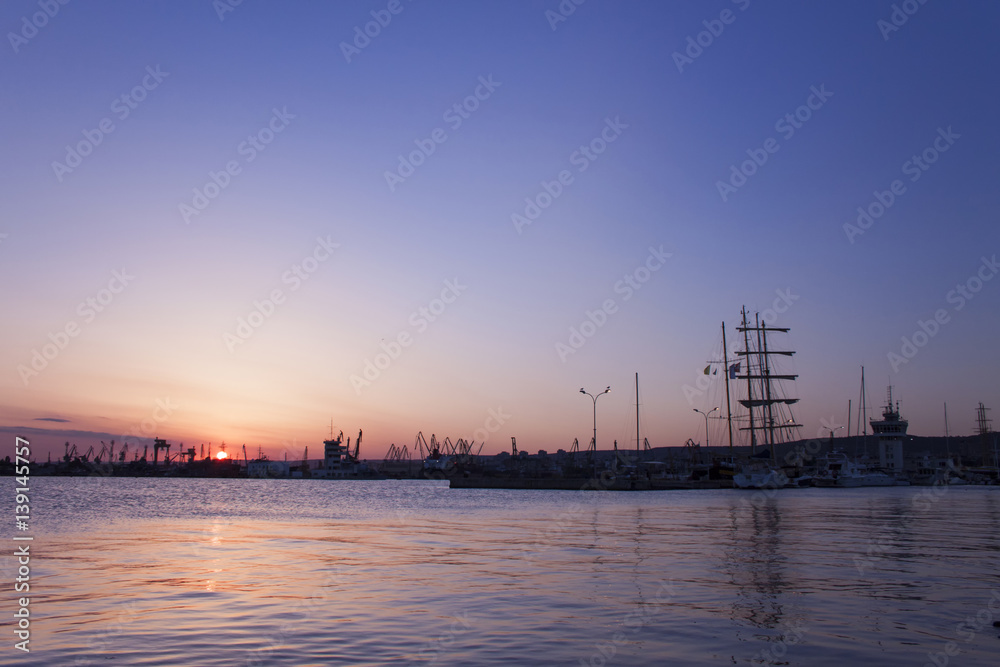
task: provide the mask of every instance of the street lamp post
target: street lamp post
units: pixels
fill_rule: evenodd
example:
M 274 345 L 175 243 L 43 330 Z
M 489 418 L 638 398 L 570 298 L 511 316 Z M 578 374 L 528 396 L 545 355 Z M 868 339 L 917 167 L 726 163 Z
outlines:
M 720 408 L 715 407 L 706 413 L 698 409 L 693 409 L 693 411 L 703 415 L 705 419 L 706 433 L 706 451 L 709 447 L 709 436 L 708 419 L 708 415 Z
M 593 432 L 594 432 L 593 439 L 595 453 L 597 448 L 596 445 L 596 402 L 597 398 L 605 394 L 610 392 L 610 385 L 604 391 L 599 393 L 596 395 L 586 392 L 582 387 L 579 392 L 585 394 L 591 397 L 593 401 L 594 413 L 594 425 Z

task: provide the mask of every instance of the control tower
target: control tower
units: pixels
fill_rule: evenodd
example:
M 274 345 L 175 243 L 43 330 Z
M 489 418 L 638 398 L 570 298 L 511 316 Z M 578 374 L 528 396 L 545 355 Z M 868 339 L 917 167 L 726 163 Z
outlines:
M 903 469 L 903 443 L 905 439 L 908 426 L 908 421 L 901 419 L 899 411 L 898 400 L 894 408 L 890 386 L 887 393 L 887 404 L 883 409 L 882 420 L 871 419 L 870 424 L 874 434 L 878 436 L 879 465 L 886 472 L 902 473 Z

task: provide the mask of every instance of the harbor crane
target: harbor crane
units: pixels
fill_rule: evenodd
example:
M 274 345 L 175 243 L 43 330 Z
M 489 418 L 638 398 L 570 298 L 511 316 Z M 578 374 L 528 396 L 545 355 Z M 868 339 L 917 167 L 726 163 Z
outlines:
M 424 459 L 431 454 L 431 449 L 421 432 L 418 432 L 414 446 L 414 453 L 419 452 L 421 459 Z M 432 442 L 433 440 L 433 434 L 432 436 Z
M 516 443 L 516 438 L 513 436 L 511 436 L 512 446 L 512 456 L 518 456 L 518 451 Z
M 405 464 L 407 471 L 410 472 L 412 467 L 412 462 L 409 448 L 407 446 L 399 447 L 393 443 L 390 447 L 383 460 L 382 470 L 384 472 L 387 466 L 394 466 L 398 467 Z
M 99 463 L 103 460 L 113 463 L 114 461 L 114 440 L 110 440 L 110 446 L 103 441 L 101 441 L 102 447 L 101 453 L 95 458 L 95 462 Z M 105 457 L 106 453 L 108 457 Z
M 458 446 L 459 452 L 462 458 L 471 464 L 474 460 L 474 458 L 480 454 L 485 444 L 485 439 L 480 445 L 477 451 L 473 454 L 474 441 L 466 441 L 463 439 L 459 439 Z
M 410 457 L 408 449 L 405 445 L 401 449 L 392 443 L 384 459 L 386 462 L 401 462 L 404 460 L 410 461 Z
M 155 467 L 158 463 L 158 456 L 161 449 L 165 450 L 165 456 L 164 458 L 165 462 L 169 462 L 169 453 L 171 445 L 167 443 L 165 439 L 154 438 L 154 459 L 153 464 Z

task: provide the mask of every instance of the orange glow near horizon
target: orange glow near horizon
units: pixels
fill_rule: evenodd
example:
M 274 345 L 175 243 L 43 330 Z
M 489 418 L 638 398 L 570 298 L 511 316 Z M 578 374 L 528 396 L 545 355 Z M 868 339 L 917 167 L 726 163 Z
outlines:
M 228 458 L 228 454 L 224 451 L 221 451 L 217 453 L 215 458 L 218 460 L 223 460 Z

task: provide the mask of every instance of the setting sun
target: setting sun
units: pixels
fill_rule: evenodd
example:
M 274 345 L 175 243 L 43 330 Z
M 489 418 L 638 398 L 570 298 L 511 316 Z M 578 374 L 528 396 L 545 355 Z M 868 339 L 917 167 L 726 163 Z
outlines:
M 218 460 L 223 460 L 228 458 L 228 454 L 224 451 L 221 451 L 217 453 L 215 458 Z

